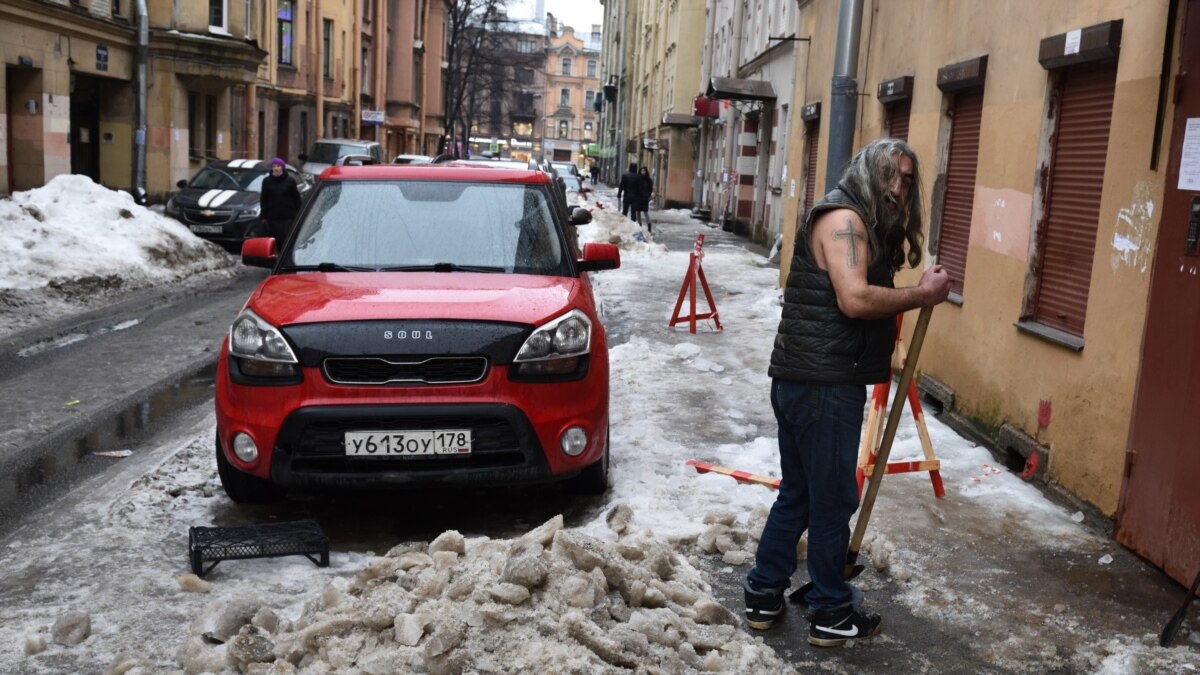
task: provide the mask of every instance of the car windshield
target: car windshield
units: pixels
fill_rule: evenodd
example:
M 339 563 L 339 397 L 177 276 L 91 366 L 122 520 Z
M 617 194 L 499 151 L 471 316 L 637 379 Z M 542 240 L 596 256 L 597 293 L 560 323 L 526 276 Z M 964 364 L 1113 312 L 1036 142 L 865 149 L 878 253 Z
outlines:
M 360 145 L 329 143 L 315 143 L 312 152 L 308 158 L 309 162 L 328 164 L 334 164 L 337 159 L 350 155 L 368 155 L 372 154 L 368 148 Z
M 266 170 L 258 169 L 248 169 L 205 167 L 193 178 L 188 187 L 196 189 L 216 189 L 260 192 L 263 180 L 267 174 Z
M 321 186 L 300 225 L 288 261 L 292 267 L 388 270 L 466 270 L 528 274 L 565 274 L 565 245 L 557 230 L 546 191 L 536 186 L 508 184 L 429 181 L 331 181 Z

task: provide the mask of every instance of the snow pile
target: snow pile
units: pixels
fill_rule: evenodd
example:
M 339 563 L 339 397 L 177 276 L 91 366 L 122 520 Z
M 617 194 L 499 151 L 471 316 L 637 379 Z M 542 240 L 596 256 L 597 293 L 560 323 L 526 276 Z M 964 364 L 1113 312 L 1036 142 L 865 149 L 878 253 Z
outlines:
M 40 320 L 101 305 L 118 295 L 146 287 L 190 279 L 200 274 L 233 275 L 236 260 L 217 246 L 196 237 L 181 224 L 137 204 L 127 192 L 110 190 L 81 175 L 58 175 L 42 187 L 12 194 L 11 198 L 0 200 L 0 316 L 12 332 Z
M 628 531 L 629 508 L 620 504 L 608 513 L 610 528 L 626 535 L 613 542 L 564 528 L 561 515 L 513 540 L 467 539 L 455 531 L 447 531 L 428 544 L 403 544 L 370 562 L 352 581 L 337 580 L 307 602 L 298 620 L 281 620 L 272 609 L 252 602 L 216 602 L 193 623 L 192 636 L 176 655 L 186 672 L 348 672 L 378 673 L 537 672 L 595 673 L 640 668 L 645 672 L 784 672 L 790 670 L 772 650 L 740 630 L 738 617 L 711 596 L 698 571 L 662 542 Z

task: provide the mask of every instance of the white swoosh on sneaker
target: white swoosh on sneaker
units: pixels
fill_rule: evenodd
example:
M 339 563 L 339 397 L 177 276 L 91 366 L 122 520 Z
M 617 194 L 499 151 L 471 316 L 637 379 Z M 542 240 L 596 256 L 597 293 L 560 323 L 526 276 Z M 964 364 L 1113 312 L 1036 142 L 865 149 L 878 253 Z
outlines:
M 747 614 L 754 612 L 765 615 L 773 616 L 781 613 L 783 609 L 769 610 L 751 610 L 747 609 Z
M 839 629 L 831 627 L 815 626 L 818 630 L 847 637 L 854 637 L 858 635 L 858 631 L 857 627 L 853 626 L 849 629 Z

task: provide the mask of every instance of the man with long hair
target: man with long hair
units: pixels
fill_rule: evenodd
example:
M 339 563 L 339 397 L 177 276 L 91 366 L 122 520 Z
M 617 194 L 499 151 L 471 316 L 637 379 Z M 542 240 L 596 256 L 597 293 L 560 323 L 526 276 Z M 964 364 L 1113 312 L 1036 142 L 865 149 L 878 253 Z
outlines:
M 796 234 L 794 252 L 785 287 L 782 313 L 768 372 L 772 380 L 771 399 L 779 427 L 781 484 L 758 545 L 755 564 L 744 581 L 747 623 L 753 628 L 767 630 L 783 612 L 784 594 L 797 567 L 797 543 L 808 530 L 807 567 L 812 586 L 805 596 L 810 620 L 809 643 L 818 646 L 839 646 L 848 639 L 872 637 L 880 631 L 881 617 L 861 610 L 862 594 L 845 580 L 843 570 L 850 538 L 849 521 L 860 502 L 855 474 L 867 385 L 887 381 L 896 337 L 895 315 L 909 310 L 939 304 L 948 297 L 950 279 L 939 264 L 926 268 L 917 286 L 894 288 L 893 277 L 906 262 L 915 269 L 921 262 L 924 236 L 918 160 L 911 148 L 899 139 L 885 138 L 872 141 L 853 157 L 836 187 L 812 208 Z

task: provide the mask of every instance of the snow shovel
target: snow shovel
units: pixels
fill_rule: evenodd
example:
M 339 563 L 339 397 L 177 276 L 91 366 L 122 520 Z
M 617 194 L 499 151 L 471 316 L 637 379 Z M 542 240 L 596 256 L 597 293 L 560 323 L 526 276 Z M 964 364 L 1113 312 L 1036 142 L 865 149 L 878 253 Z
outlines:
M 1166 625 L 1160 636 L 1160 646 L 1167 648 L 1179 629 L 1186 615 L 1188 609 L 1192 601 L 1195 597 L 1198 587 L 1200 587 L 1200 573 L 1198 573 L 1182 605 Z
M 858 555 L 886 467 L 906 398 L 915 370 L 932 312 L 932 307 L 923 307 L 920 311 L 911 340 L 906 361 L 901 373 L 874 465 L 877 470 L 872 471 L 849 547 L 846 564 L 843 571 L 846 580 L 856 578 L 866 567 L 857 563 Z M 791 601 L 806 605 L 806 593 L 814 586 L 810 580 L 788 596 Z

